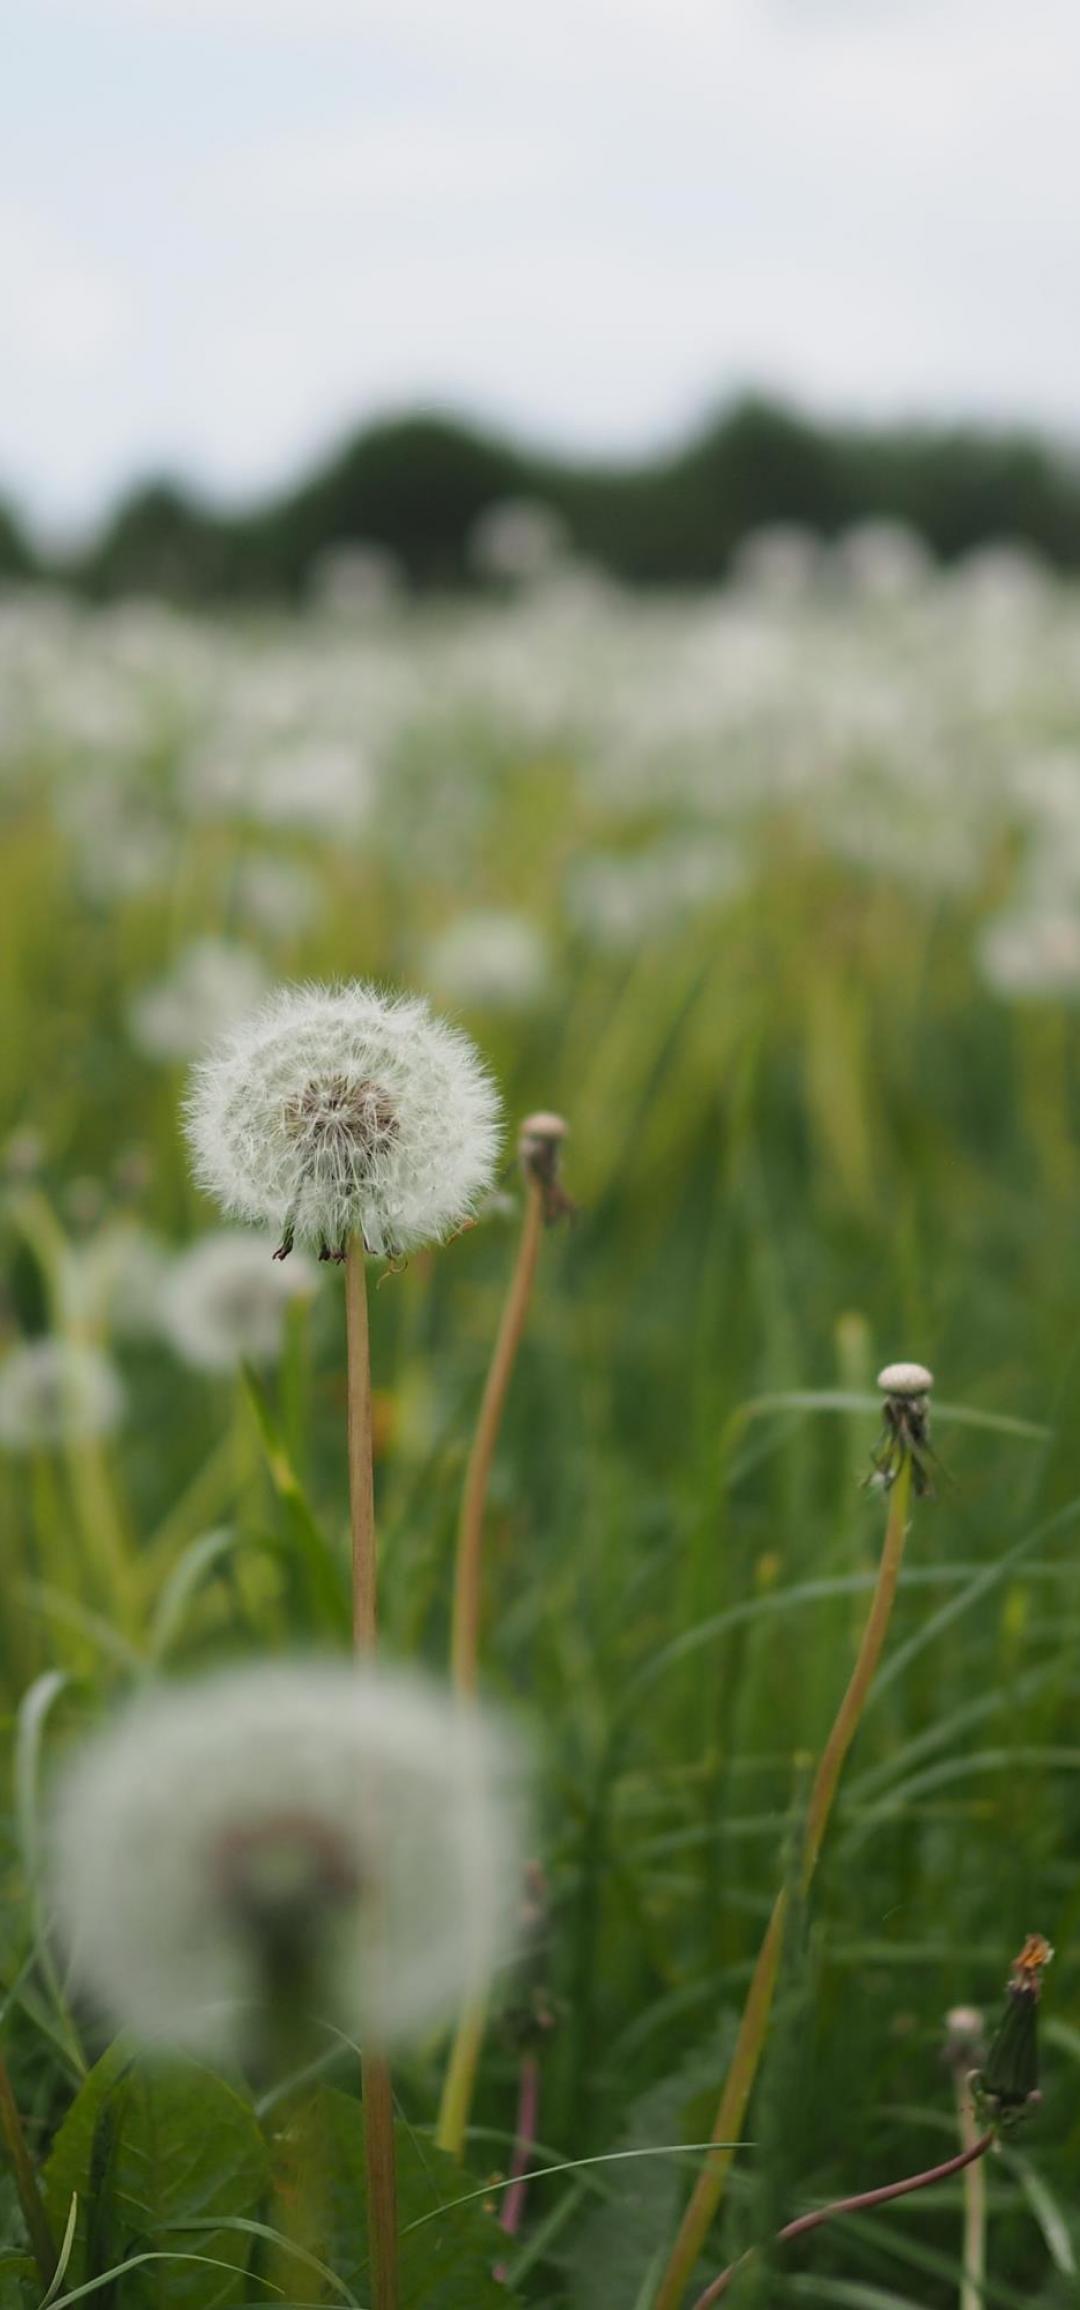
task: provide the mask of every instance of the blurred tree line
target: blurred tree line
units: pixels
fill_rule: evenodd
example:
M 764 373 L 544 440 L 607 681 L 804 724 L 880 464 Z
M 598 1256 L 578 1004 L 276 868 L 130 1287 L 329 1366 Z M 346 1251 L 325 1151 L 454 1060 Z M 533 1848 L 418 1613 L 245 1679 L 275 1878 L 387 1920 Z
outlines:
M 143 485 L 129 496 L 87 551 L 63 562 L 36 554 L 13 516 L 0 505 L 0 578 L 57 578 L 95 599 L 147 591 L 185 600 L 300 597 L 322 558 L 356 542 L 388 549 L 415 588 L 446 588 L 476 582 L 469 541 L 479 518 L 491 505 L 513 499 L 539 500 L 561 516 L 573 548 L 630 584 L 700 583 L 720 579 L 748 531 L 793 522 L 828 538 L 862 519 L 886 519 L 907 524 L 945 561 L 992 540 L 1022 541 L 1061 568 L 1080 569 L 1080 461 L 1030 434 L 912 426 L 861 430 L 817 424 L 772 401 L 749 396 L 723 412 L 679 451 L 648 464 L 583 467 L 531 454 L 436 411 L 367 427 L 300 484 L 246 513 L 225 514 L 168 480 Z

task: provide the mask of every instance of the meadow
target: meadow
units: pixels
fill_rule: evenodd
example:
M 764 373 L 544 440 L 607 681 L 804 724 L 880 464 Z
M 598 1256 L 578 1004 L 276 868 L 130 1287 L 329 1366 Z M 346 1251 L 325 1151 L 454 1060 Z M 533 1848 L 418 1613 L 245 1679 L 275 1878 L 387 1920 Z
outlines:
M 290 2184 L 276 2131 L 287 2090 L 121 2047 L 67 1987 L 42 1868 L 51 1775 L 92 1724 L 146 1679 L 348 1640 L 344 1323 L 339 1269 L 300 1259 L 273 1296 L 192 1180 L 179 1117 L 192 1059 L 275 985 L 357 978 L 421 994 L 474 1039 L 500 1086 L 508 1128 L 499 1186 L 452 1242 L 373 1269 L 370 1293 L 383 1646 L 446 1673 L 458 1496 L 520 1224 L 517 1124 L 538 1108 L 567 1119 L 563 1180 L 577 1210 L 546 1233 L 487 1498 L 480 1689 L 519 1725 L 533 1757 L 536 1947 L 487 2029 L 463 2172 L 432 2147 L 448 2038 L 430 2033 L 394 2064 L 404 2222 L 402 2302 L 414 2310 L 650 2310 L 715 2111 L 753 1963 L 867 1613 L 887 1509 L 871 1475 L 881 1364 L 911 1357 L 933 1368 L 934 1497 L 916 1500 L 892 1626 L 807 1900 L 795 1900 L 760 2080 L 694 2289 L 801 2210 L 946 2159 L 958 2141 L 943 2016 L 958 2005 L 998 2014 L 1011 1959 L 1033 1930 L 1056 1945 L 1041 2012 L 1041 2105 L 987 2163 L 987 2305 L 1045 2310 L 1079 2300 L 1080 1533 L 1080 592 L 1005 548 L 944 574 L 875 532 L 812 564 L 795 540 L 764 540 L 724 592 L 636 598 L 573 566 L 483 601 L 410 606 L 356 569 L 303 615 L 194 618 L 146 600 L 91 612 L 31 591 L 0 602 L 0 1673 L 10 1756 L 1 2044 L 28 2146 L 65 2256 L 51 2304 L 368 2303 L 352 2049 L 330 2045 L 318 2075 L 336 2093 L 331 2203 L 318 2255 L 280 2277 Z M 961 2301 L 963 2186 L 959 2177 L 750 2263 L 732 2301 L 933 2310 Z M 0 2306 L 30 2310 L 45 2297 L 10 2171 L 0 2172 Z M 527 2046 L 539 2081 L 527 2194 L 512 2234 L 499 2231 Z

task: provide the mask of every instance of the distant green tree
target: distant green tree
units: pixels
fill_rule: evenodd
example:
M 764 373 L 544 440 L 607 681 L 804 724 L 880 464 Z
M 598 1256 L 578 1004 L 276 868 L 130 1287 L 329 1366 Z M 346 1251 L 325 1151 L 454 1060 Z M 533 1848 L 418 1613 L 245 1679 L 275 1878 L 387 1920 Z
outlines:
M 468 538 L 481 512 L 498 500 L 523 493 L 532 471 L 525 457 L 449 419 L 433 414 L 381 424 L 357 436 L 305 485 L 238 526 L 240 563 L 258 585 L 290 594 L 302 590 L 314 560 L 327 548 L 358 541 L 373 541 L 393 549 L 412 583 L 424 587 L 461 584 L 468 575 Z
M 163 479 L 144 485 L 125 500 L 98 542 L 73 567 L 75 582 L 94 597 L 112 597 L 145 593 L 186 600 L 212 597 L 233 589 L 235 553 L 229 521 L 210 512 L 174 484 Z
M 26 579 L 35 575 L 37 563 L 25 534 L 10 508 L 0 503 L 0 582 Z
M 1022 540 L 1059 567 L 1080 570 L 1080 463 L 1063 448 L 1025 434 L 924 427 L 866 428 L 827 426 L 760 396 L 747 396 L 713 418 L 683 448 L 645 463 L 581 465 L 532 454 L 437 412 L 422 412 L 362 430 L 299 485 L 240 515 L 218 514 L 169 481 L 150 482 L 128 497 L 91 551 L 58 573 L 95 597 L 146 591 L 187 600 L 300 598 L 326 550 L 373 542 L 391 550 L 415 589 L 454 588 L 477 582 L 469 544 L 480 516 L 497 501 L 523 497 L 548 503 L 562 516 L 574 548 L 627 582 L 674 586 L 722 578 L 742 538 L 760 526 L 794 522 L 827 538 L 860 519 L 889 518 L 909 524 L 946 560 L 999 537 Z M 30 552 L 10 516 L 0 513 L 0 575 L 31 570 Z

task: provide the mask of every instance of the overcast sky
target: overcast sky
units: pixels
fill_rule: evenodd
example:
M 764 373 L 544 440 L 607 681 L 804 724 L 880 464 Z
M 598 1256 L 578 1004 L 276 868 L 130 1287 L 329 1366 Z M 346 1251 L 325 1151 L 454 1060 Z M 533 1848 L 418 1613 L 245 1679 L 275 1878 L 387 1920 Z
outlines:
M 137 475 L 169 469 L 234 499 L 290 476 L 361 416 L 422 399 L 449 403 L 545 443 L 621 454 L 670 439 L 721 395 L 754 380 L 828 410 L 1028 416 L 1080 437 L 1080 0 L 461 0 L 8 0 L 0 46 L 0 488 L 50 526 L 85 523 Z

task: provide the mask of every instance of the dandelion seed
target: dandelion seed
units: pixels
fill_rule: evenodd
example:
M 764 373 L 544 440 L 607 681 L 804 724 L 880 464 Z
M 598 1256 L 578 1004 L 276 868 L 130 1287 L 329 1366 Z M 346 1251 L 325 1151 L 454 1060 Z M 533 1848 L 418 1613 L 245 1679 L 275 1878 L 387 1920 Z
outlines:
M 467 1219 L 491 1181 L 497 1148 L 497 1101 L 493 1086 L 467 1038 L 434 1018 L 422 1000 L 389 997 L 361 984 L 282 990 L 197 1068 L 186 1114 L 197 1178 L 232 1216 L 281 1229 L 280 1257 L 299 1239 L 318 1245 L 323 1256 L 337 1256 L 354 1233 L 374 1255 L 391 1256 L 449 1235 Z
M 505 1740 L 475 1709 L 464 1710 L 412 1678 L 332 1661 L 239 1667 L 135 1702 L 70 1764 L 58 1792 L 53 1821 L 52 1872 L 57 1917 L 77 1981 L 119 2025 L 210 2057 L 233 2058 L 257 2046 L 268 2015 L 283 1999 L 381 2049 L 410 2038 L 442 2018 L 465 1988 L 492 1971 L 512 1939 L 518 1877 L 518 1835 Z
M 287 1307 L 295 1299 L 315 1293 L 319 1276 L 313 1263 L 299 1254 L 287 1267 L 272 1262 L 272 1244 L 246 1233 L 222 1230 L 206 1236 L 178 1258 L 168 1272 L 161 1295 L 159 1312 L 160 1330 L 179 1357 L 194 1368 L 210 1372 L 236 1370 L 245 1362 L 261 1363 L 275 1358 L 281 1351 Z
M 104 1434 L 119 1426 L 125 1410 L 125 1392 L 121 1378 L 109 1358 L 93 1347 L 50 1336 L 15 1347 L 0 1363 L 0 1444 L 16 1453 Z

